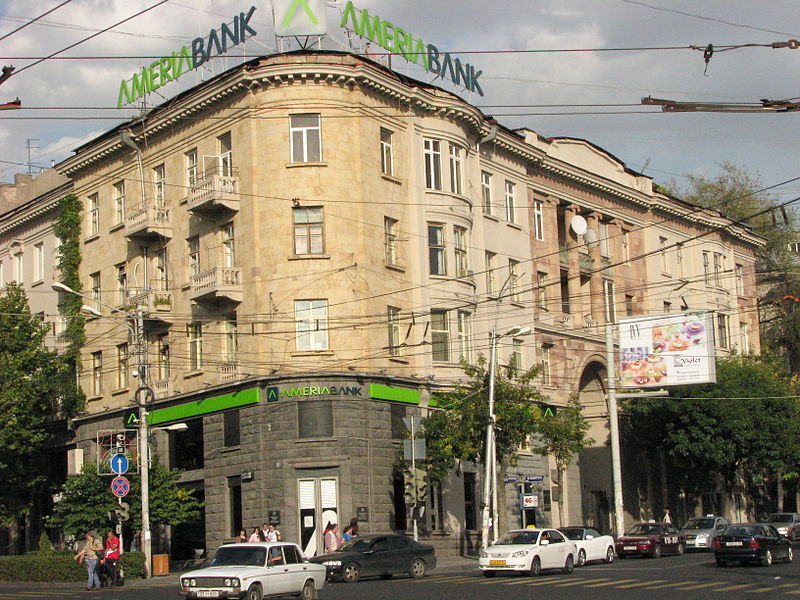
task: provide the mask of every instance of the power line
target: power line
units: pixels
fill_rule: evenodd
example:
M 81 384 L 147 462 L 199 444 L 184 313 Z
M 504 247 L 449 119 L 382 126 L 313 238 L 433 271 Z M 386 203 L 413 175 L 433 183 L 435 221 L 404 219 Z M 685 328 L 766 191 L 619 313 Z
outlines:
M 65 0 L 53 8 L 38 16 L 30 20 L 22 25 L 0 37 L 0 41 L 4 40 L 12 35 L 34 23 L 72 1 L 73 0 Z

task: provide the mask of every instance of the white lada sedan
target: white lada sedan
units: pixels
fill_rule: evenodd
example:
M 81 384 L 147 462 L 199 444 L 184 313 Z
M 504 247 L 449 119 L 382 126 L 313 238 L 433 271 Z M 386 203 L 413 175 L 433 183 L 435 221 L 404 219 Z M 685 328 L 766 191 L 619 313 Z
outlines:
M 577 550 L 575 542 L 568 539 L 556 529 L 519 529 L 508 531 L 480 554 L 479 568 L 486 577 L 492 577 L 498 572 L 509 571 L 526 572 L 534 576 L 547 569 L 559 569 L 566 574 L 573 573 Z
M 296 595 L 303 600 L 313 600 L 325 584 L 326 566 L 309 563 L 298 546 L 291 543 L 245 543 L 225 544 L 218 549 L 208 567 L 186 573 L 180 577 L 180 595 L 187 600 L 193 600 L 206 598 L 260 600 L 265 596 Z

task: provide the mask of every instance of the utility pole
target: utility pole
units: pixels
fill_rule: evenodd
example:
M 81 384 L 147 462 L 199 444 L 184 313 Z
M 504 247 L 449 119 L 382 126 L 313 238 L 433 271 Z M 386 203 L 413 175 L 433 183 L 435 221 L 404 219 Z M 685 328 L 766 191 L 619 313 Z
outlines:
M 605 328 L 607 375 L 607 389 L 609 420 L 609 432 L 611 447 L 612 475 L 614 494 L 615 534 L 620 537 L 624 532 L 624 514 L 619 435 L 618 415 L 616 391 L 616 365 L 613 340 L 613 324 L 606 319 Z
M 146 342 L 144 328 L 144 310 L 140 308 L 134 312 L 134 325 L 133 329 L 135 350 L 137 355 L 137 365 L 139 384 L 135 393 L 139 411 L 138 433 L 139 437 L 139 460 L 141 496 L 141 517 L 142 549 L 145 555 L 145 578 L 152 577 L 152 551 L 149 500 L 149 447 L 147 414 L 147 404 L 152 395 L 152 391 L 148 384 L 148 374 Z

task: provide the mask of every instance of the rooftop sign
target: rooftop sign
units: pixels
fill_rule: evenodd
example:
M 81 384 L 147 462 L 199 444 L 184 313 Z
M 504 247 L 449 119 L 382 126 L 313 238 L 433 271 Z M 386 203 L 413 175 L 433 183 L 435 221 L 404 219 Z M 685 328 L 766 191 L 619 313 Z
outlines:
M 324 0 L 273 0 L 273 12 L 277 36 L 297 36 L 320 35 L 327 33 L 327 24 Z
M 452 58 L 449 53 L 439 51 L 436 46 L 429 44 L 400 27 L 377 16 L 371 16 L 366 9 L 356 9 L 351 1 L 347 1 L 339 26 L 344 27 L 350 26 L 357 35 L 364 37 L 377 44 L 389 52 L 399 54 L 409 62 L 420 65 L 426 70 L 452 82 L 457 85 L 462 85 L 470 91 L 485 95 L 478 81 L 482 72 L 469 63 L 463 63 L 457 58 Z
M 184 46 L 177 51 L 173 51 L 171 56 L 164 57 L 142 68 L 140 72 L 134 73 L 130 79 L 124 80 L 120 83 L 118 99 L 118 109 L 127 103 L 131 103 L 179 77 L 184 73 L 196 69 L 214 56 L 226 53 L 228 49 L 241 43 L 258 33 L 250 27 L 249 22 L 256 8 L 252 5 L 247 14 L 241 12 L 233 18 L 232 27 L 223 22 L 218 29 L 212 29 L 206 38 L 197 37 L 192 41 L 191 48 Z

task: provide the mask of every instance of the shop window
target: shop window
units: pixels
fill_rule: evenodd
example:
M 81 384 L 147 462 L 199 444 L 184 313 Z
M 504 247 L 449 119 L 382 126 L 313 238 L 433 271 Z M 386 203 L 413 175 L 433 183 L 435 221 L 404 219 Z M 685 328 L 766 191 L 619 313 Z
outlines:
M 223 419 L 224 439 L 224 447 L 234 447 L 240 445 L 240 410 L 231 410 L 224 413 Z
M 332 401 L 328 400 L 311 400 L 297 402 L 298 412 L 299 438 L 332 437 L 334 432 Z
M 171 465 L 173 469 L 187 470 L 191 470 L 203 468 L 204 464 L 204 441 L 203 422 L 202 418 L 197 418 L 184 421 L 189 428 L 185 431 L 181 431 L 171 432 L 172 436 L 170 447 L 172 460 Z

